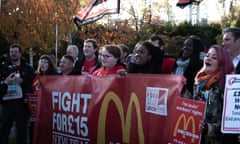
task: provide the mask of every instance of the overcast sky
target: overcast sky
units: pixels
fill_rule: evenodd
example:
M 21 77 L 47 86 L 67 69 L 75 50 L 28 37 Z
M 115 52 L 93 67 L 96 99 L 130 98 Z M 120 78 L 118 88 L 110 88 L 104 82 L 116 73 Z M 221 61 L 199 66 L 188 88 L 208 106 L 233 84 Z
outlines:
M 218 0 L 204 0 L 200 3 L 199 10 L 199 21 L 206 20 L 209 22 L 219 22 L 223 13 L 223 8 L 222 10 L 221 4 L 218 3 Z M 183 9 L 181 8 L 176 6 L 178 0 L 169 0 L 169 2 L 172 8 L 172 15 L 171 20 L 177 23 L 185 21 L 189 21 L 190 15 L 190 10 L 189 6 L 187 6 Z M 131 16 L 129 16 L 126 9 L 130 8 L 131 3 L 134 6 L 135 10 L 140 10 L 140 7 L 144 5 L 142 1 L 144 0 L 121 0 L 121 7 L 120 14 L 118 15 L 113 16 L 113 19 L 127 19 Z M 161 8 L 163 9 L 157 9 L 158 14 L 159 14 L 162 19 L 168 21 L 168 16 L 165 8 Z M 192 15 L 193 23 L 197 20 L 193 20 L 196 19 L 196 9 L 193 8 L 192 11 Z M 162 3 L 166 0 L 146 0 L 146 2 L 150 2 L 153 3 L 155 2 Z M 230 0 L 225 0 L 227 1 L 226 6 L 228 6 Z M 154 11 L 154 14 L 156 14 L 156 11 Z

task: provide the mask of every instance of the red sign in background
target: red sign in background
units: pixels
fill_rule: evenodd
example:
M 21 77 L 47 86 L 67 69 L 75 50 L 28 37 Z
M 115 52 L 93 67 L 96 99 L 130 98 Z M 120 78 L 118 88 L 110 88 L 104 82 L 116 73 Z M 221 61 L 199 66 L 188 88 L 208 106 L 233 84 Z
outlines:
M 37 109 L 38 98 L 37 94 L 35 94 L 27 93 L 26 96 L 27 101 L 28 105 L 29 112 L 31 119 L 35 119 L 34 120 L 36 119 Z
M 176 106 L 180 104 L 184 99 L 179 98 L 185 80 L 182 76 L 172 75 L 157 75 L 129 74 L 122 77 L 116 76 L 109 76 L 104 78 L 79 76 L 48 76 L 40 78 L 41 87 L 39 97 L 39 101 L 37 111 L 37 118 L 35 128 L 34 144 L 39 144 L 60 144 L 75 144 L 90 143 L 94 144 L 113 143 L 129 143 L 164 144 L 170 142 L 175 137 L 183 137 L 178 132 L 175 136 L 173 130 L 174 124 L 179 123 L 179 129 L 183 125 L 182 122 L 177 122 L 179 116 L 181 117 L 180 111 L 176 110 Z M 190 100 L 186 102 L 195 105 L 195 102 Z M 192 116 L 190 112 L 185 118 Z M 188 130 L 195 134 L 189 127 L 186 131 Z M 154 110 L 148 109 L 150 105 Z M 195 120 L 199 120 L 193 115 Z M 200 108 L 196 110 L 201 111 Z M 191 110 L 195 110 L 193 107 Z M 197 131 L 195 131 L 197 136 Z

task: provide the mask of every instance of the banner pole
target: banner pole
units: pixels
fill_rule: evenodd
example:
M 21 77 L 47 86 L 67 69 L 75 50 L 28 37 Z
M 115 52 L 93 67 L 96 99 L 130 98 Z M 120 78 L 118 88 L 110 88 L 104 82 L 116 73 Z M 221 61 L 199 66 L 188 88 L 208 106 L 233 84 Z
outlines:
M 56 64 L 57 66 L 58 54 L 58 24 L 56 24 L 56 39 L 55 50 Z

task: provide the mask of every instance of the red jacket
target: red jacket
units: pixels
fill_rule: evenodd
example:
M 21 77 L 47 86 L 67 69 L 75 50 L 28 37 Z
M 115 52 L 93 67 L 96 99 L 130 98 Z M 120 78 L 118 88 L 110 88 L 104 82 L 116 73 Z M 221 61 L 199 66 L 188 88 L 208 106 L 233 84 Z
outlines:
M 125 69 L 124 66 L 120 65 L 118 65 L 114 66 L 114 67 L 110 69 L 106 69 L 105 67 L 102 67 L 93 72 L 92 76 L 93 74 L 93 76 L 97 76 L 101 77 L 106 76 L 110 74 L 117 74 L 117 71 L 123 69 Z

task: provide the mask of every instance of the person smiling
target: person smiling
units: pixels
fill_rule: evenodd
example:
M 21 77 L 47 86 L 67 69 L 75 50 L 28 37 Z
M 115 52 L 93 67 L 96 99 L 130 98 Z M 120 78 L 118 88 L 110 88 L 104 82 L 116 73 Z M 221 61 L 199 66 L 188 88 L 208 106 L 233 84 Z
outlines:
M 83 50 L 83 55 L 75 65 L 74 68 L 75 69 L 78 71 L 80 70 L 82 75 L 91 75 L 96 69 L 100 68 L 101 65 L 99 61 L 98 60 L 98 45 L 96 40 L 94 39 L 87 39 L 84 41 Z
M 222 114 L 223 104 L 223 96 L 225 84 L 225 78 L 226 74 L 231 74 L 235 72 L 234 66 L 228 52 L 220 46 L 216 45 L 212 45 L 204 58 L 203 66 L 198 72 L 195 78 L 194 91 L 193 95 L 193 99 L 202 101 L 206 103 L 206 108 L 205 117 L 204 121 L 200 121 L 200 130 L 202 134 L 201 144 L 209 143 L 212 144 L 222 144 L 226 143 L 224 136 L 226 136 L 220 131 L 221 125 Z
M 79 75 L 79 72 L 75 71 L 74 66 L 74 60 L 72 56 L 67 54 L 65 55 L 63 55 L 60 61 L 59 65 L 61 73 L 59 74 L 64 75 Z
M 189 91 L 191 94 L 191 95 L 193 94 L 193 90 L 194 78 L 195 77 L 197 72 L 199 71 L 203 64 L 203 60 L 201 58 L 202 56 L 201 52 L 205 51 L 204 50 L 204 45 L 199 37 L 192 35 L 194 36 L 189 36 L 184 42 L 178 57 L 176 61 L 175 67 L 174 74 L 181 75 L 183 75 L 186 79 L 187 80 L 184 89 L 185 90 Z
M 162 62 L 162 58 L 163 58 L 160 54 L 160 49 L 156 48 L 151 42 L 147 41 L 140 41 L 135 45 L 134 54 L 135 59 L 135 63 L 130 63 L 127 72 L 130 73 L 135 73 L 154 74 L 162 74 L 162 70 L 161 68 Z
M 121 53 L 120 48 L 116 45 L 104 45 L 106 46 L 102 47 L 101 52 L 99 55 L 101 58 L 101 62 L 102 66 L 100 68 L 93 72 L 93 76 L 103 77 L 112 74 L 117 74 L 118 71 L 125 70 L 125 65 L 120 62 L 121 61 L 120 59 Z

